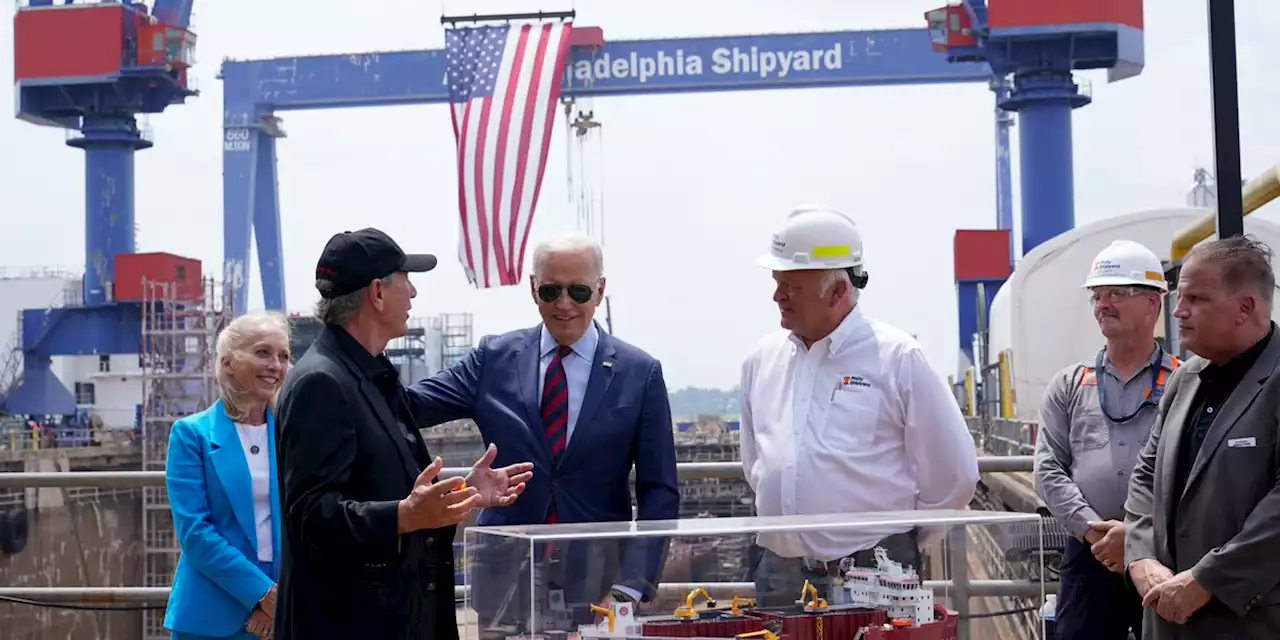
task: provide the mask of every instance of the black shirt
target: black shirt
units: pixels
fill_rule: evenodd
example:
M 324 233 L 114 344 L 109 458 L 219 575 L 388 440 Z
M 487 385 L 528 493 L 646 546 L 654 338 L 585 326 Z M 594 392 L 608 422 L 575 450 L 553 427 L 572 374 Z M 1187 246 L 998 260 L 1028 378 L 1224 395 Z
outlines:
M 364 377 L 370 381 L 378 388 L 397 420 L 402 436 L 406 439 L 408 448 L 413 454 L 420 471 L 430 464 L 431 458 L 420 432 L 415 425 L 397 367 L 383 354 L 374 356 L 352 336 L 340 327 L 331 326 L 341 350 L 359 366 Z
M 1210 363 L 1198 373 L 1200 384 L 1192 405 L 1189 419 L 1184 423 L 1175 472 L 1174 495 L 1181 496 L 1189 479 L 1190 473 L 1200 449 L 1213 422 L 1230 396 L 1266 348 L 1275 332 L 1274 322 L 1267 335 L 1248 349 L 1223 364 Z M 1170 535 L 1169 544 L 1172 552 L 1176 536 Z M 1172 517 L 1169 532 L 1173 533 Z

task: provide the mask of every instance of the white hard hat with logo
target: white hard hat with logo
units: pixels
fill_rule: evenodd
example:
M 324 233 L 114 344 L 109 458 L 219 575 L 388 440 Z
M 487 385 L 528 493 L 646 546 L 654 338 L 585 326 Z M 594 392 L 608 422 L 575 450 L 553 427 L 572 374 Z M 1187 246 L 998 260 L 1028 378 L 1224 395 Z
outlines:
M 1093 262 L 1088 275 L 1082 287 L 1086 289 L 1099 286 L 1116 286 L 1135 285 L 1155 288 L 1166 293 L 1168 289 L 1162 264 L 1157 256 L 1142 244 L 1126 240 L 1117 240 L 1098 253 Z
M 828 207 L 817 205 L 799 207 L 791 212 L 781 228 L 773 234 L 770 252 L 760 257 L 757 261 L 760 266 L 776 271 L 808 270 L 813 269 L 851 269 L 861 274 L 863 263 L 863 251 L 861 235 L 853 221 L 843 214 Z

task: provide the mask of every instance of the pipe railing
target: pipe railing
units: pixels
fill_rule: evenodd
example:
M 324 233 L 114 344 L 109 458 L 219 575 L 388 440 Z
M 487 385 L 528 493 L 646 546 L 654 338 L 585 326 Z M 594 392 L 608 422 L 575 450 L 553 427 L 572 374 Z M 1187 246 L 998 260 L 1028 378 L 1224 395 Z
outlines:
M 92 486 L 102 488 L 125 488 L 162 487 L 166 484 L 164 471 L 76 471 L 72 472 L 0 472 L 0 489 L 15 489 L 40 487 L 59 488 Z M 712 479 L 741 479 L 743 476 L 741 462 L 687 462 L 676 465 L 679 480 Z M 1030 472 L 1033 468 L 1033 456 L 980 456 L 978 460 L 980 473 Z M 445 467 L 439 475 L 443 478 L 465 475 L 470 469 L 465 467 Z
M 924 586 L 947 598 L 962 619 L 958 628 L 959 640 L 969 640 L 968 614 L 970 599 L 977 597 L 1017 597 L 1038 599 L 1043 594 L 1056 593 L 1057 583 L 1022 580 L 973 580 L 969 578 L 966 537 L 962 529 L 952 532 L 950 571 L 953 580 L 924 581 Z M 107 605 L 162 605 L 168 601 L 169 589 L 165 587 L 0 587 L 0 598 L 12 598 L 44 602 Z M 129 488 L 165 486 L 164 471 L 124 471 L 108 472 L 83 471 L 79 472 L 0 472 L 0 489 L 41 487 L 64 488 L 95 486 L 101 488 Z M 687 462 L 676 465 L 680 480 L 708 479 L 741 479 L 743 475 L 741 462 Z M 749 582 L 723 582 L 719 583 L 661 583 L 658 589 L 659 594 L 682 596 L 700 585 L 719 597 L 754 594 L 754 584 Z M 979 456 L 978 463 L 980 473 L 1030 472 L 1033 468 L 1033 458 L 1029 456 Z M 463 467 L 450 467 L 442 470 L 441 477 L 464 476 L 470 469 Z M 465 584 L 455 587 L 455 598 L 464 598 L 470 590 Z
M 1247 216 L 1264 205 L 1280 197 L 1280 165 L 1276 165 L 1252 179 L 1242 187 L 1242 201 L 1243 215 Z M 1193 221 L 1175 234 L 1170 248 L 1170 260 L 1175 263 L 1181 261 L 1195 245 L 1213 235 L 1217 229 L 1216 207 L 1214 212 L 1208 213 Z M 1218 188 L 1223 190 L 1232 189 L 1232 185 L 1219 183 Z
M 165 605 L 171 590 L 167 587 L 111 587 L 0 587 L 0 598 L 12 598 L 38 601 L 44 603 L 68 603 L 102 605 Z M 1015 597 L 1040 598 L 1041 583 L 1028 580 L 968 580 L 967 589 L 969 597 Z M 681 582 L 666 582 L 659 585 L 658 595 L 664 597 L 683 596 L 700 586 L 705 587 L 714 598 L 728 599 L 733 595 L 754 596 L 755 586 L 753 582 L 713 582 L 703 583 Z M 924 580 L 923 586 L 944 595 L 954 589 L 954 582 L 947 580 Z M 459 584 L 455 589 L 455 598 L 462 599 L 469 594 L 469 586 Z M 1057 593 L 1057 582 L 1044 582 L 1044 594 Z

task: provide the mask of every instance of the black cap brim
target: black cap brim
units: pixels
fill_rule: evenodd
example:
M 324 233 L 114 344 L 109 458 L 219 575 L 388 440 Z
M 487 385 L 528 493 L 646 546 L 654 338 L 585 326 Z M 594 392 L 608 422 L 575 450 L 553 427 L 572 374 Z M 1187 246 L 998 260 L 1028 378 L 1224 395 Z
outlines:
M 408 254 L 406 257 L 401 270 L 407 272 L 427 272 L 433 270 L 437 265 L 437 260 L 436 256 L 429 254 Z

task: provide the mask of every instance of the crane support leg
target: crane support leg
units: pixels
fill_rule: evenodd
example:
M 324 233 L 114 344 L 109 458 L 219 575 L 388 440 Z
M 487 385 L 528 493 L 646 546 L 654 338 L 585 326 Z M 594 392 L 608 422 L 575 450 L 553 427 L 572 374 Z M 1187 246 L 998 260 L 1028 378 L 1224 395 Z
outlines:
M 287 308 L 285 302 L 283 253 L 278 184 L 276 148 L 276 139 L 266 133 L 259 133 L 258 157 L 254 175 L 256 189 L 254 191 L 253 231 L 255 239 L 265 308 L 282 310 Z M 243 301 L 236 300 L 236 304 L 247 304 L 247 300 Z M 243 291 L 245 287 L 240 287 L 237 291 Z M 236 309 L 246 309 L 237 305 Z
M 85 151 L 85 271 L 83 281 L 83 299 L 89 305 L 103 304 L 112 301 L 109 286 L 113 279 L 115 255 L 125 253 L 134 253 L 136 248 L 134 196 L 134 152 L 152 147 L 152 142 L 142 137 L 133 114 L 84 116 L 81 135 L 70 139 L 66 144 Z
M 994 111 L 995 122 L 996 174 L 996 229 L 1009 231 L 1009 257 L 1011 261 L 1016 254 L 1016 248 L 1014 238 L 1014 223 L 1013 186 L 1011 164 L 1011 147 L 1010 136 L 1014 118 L 1012 113 L 1001 108 L 1000 104 L 1007 98 L 1009 91 L 1008 81 L 1004 77 L 992 80 L 991 89 L 996 97 L 996 105 Z
M 1015 74 L 1012 94 L 1000 105 L 1003 109 L 1019 113 L 1020 139 L 1022 254 L 1026 254 L 1040 244 L 1074 227 L 1074 196 L 1071 110 L 1091 103 L 1091 97 L 1081 93 L 1069 70 L 1059 70 L 1040 70 Z
M 225 126 L 223 147 L 224 163 L 224 279 L 237 314 L 247 310 L 248 296 L 248 269 L 251 236 L 256 239 L 265 308 L 281 310 L 286 308 L 284 294 L 284 272 L 275 139 L 281 133 L 262 127 Z

